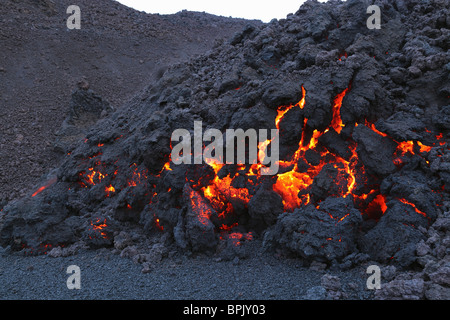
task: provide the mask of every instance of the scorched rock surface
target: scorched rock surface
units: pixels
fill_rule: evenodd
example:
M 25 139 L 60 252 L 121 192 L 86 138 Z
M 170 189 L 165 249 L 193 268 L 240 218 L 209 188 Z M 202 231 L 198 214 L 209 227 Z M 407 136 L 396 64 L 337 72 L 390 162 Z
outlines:
M 424 3 L 417 1 L 374 1 L 381 7 L 383 25 L 380 31 L 366 29 L 365 20 L 368 1 L 354 1 L 322 3 L 307 1 L 296 14 L 260 27 L 251 25 L 229 40 L 190 62 L 171 66 L 157 82 L 151 84 L 120 110 L 101 120 L 91 129 L 56 171 L 58 181 L 33 197 L 29 196 L 7 205 L 0 215 L 1 244 L 16 249 L 68 245 L 82 240 L 94 247 L 113 245 L 114 238 L 124 229 L 140 227 L 144 244 L 146 236 L 163 235 L 173 245 L 188 252 L 232 252 L 254 236 L 264 237 L 267 247 L 293 253 L 306 260 L 349 265 L 370 258 L 385 263 L 392 260 L 407 268 L 417 262 L 416 246 L 425 240 L 425 230 L 448 209 L 449 168 L 446 119 L 449 94 L 449 25 L 439 17 L 450 12 L 446 2 L 437 0 Z M 193 131 L 195 121 L 202 121 L 204 128 L 281 129 L 281 164 L 279 174 L 272 177 L 261 177 L 258 165 L 221 165 L 211 162 L 195 166 L 174 166 L 170 159 L 172 131 L 181 128 Z

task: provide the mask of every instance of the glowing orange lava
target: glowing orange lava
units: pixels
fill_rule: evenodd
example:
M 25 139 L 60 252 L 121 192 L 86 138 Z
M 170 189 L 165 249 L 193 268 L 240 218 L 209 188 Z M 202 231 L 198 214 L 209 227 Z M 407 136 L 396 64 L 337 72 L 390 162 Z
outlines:
M 52 179 L 48 181 L 45 185 L 40 187 L 37 191 L 32 194 L 32 197 L 34 197 L 39 194 L 46 189 L 51 186 L 55 183 L 57 182 L 57 178 L 52 178 Z
M 298 103 L 294 105 L 284 106 L 279 107 L 277 112 L 278 112 L 277 116 L 275 120 L 275 124 L 277 129 L 279 129 L 279 124 L 285 115 L 288 111 L 295 107 L 300 107 L 300 109 L 303 109 L 305 105 L 306 90 L 302 85 L 302 98 Z
M 107 226 L 106 221 L 107 223 L 106 217 L 103 221 L 103 223 L 99 224 L 101 220 L 99 219 L 98 218 L 96 222 L 91 221 L 91 225 L 92 229 L 99 232 L 102 237 L 106 239 L 107 238 L 107 234 L 103 231 Z
M 349 88 L 347 88 L 334 99 L 334 102 L 332 110 L 333 110 L 333 119 L 331 125 L 331 126 L 336 132 L 340 134 L 344 126 L 346 125 L 342 122 L 340 110 L 342 106 L 342 102 L 345 96 L 349 90 Z
M 420 152 L 430 152 L 432 148 L 433 147 L 424 145 L 419 141 L 418 140 L 418 144 L 420 148 Z
M 410 153 L 414 154 L 414 142 L 412 141 L 406 141 L 398 144 L 397 151 L 401 152 L 402 155 L 404 155 L 409 152 Z
M 194 211 L 200 223 L 204 225 L 208 225 L 210 222 L 210 218 L 212 214 L 212 210 L 209 206 L 197 192 L 191 189 L 190 194 L 190 198 L 192 210 Z
M 306 193 L 299 197 L 300 192 L 309 188 L 326 163 L 324 159 L 328 154 L 332 155 L 336 163 L 343 165 L 343 168 L 339 167 L 348 175 L 347 190 L 340 195 L 344 197 L 348 196 L 353 190 L 356 184 L 355 167 L 357 160 L 356 146 L 352 147 L 352 156 L 348 161 L 339 156 L 332 154 L 328 151 L 324 151 L 320 152 L 322 160 L 319 165 L 313 166 L 312 164 L 306 172 L 300 173 L 298 169 L 298 162 L 300 158 L 304 159 L 305 153 L 309 150 L 313 150 L 317 147 L 320 137 L 329 130 L 328 129 L 323 132 L 314 129 L 313 134 L 308 143 L 306 143 L 306 134 L 304 129 L 299 147 L 291 161 L 286 161 L 284 165 L 288 164 L 293 166 L 292 170 L 278 175 L 277 182 L 273 185 L 273 190 L 279 194 L 283 198 L 284 210 L 291 211 L 303 205 L 310 203 L 310 196 Z M 334 99 L 333 112 L 333 118 L 331 126 L 339 134 L 344 126 L 340 116 L 340 110 L 343 100 L 349 89 L 348 87 Z M 278 124 L 286 113 L 279 112 L 277 118 Z M 306 97 L 304 96 L 299 106 L 304 107 L 305 103 Z M 304 119 L 304 128 L 307 126 L 308 119 Z
M 111 185 L 110 185 L 106 187 L 105 188 L 106 197 L 110 197 L 111 195 L 111 193 L 115 193 L 115 188 Z
M 368 178 L 363 165 L 358 159 L 357 144 L 350 136 L 345 141 L 348 146 L 349 153 L 344 157 L 330 150 L 319 141 L 321 137 L 332 129 L 343 138 L 342 131 L 346 126 L 343 122 L 341 115 L 341 110 L 344 98 L 351 89 L 351 82 L 348 87 L 338 94 L 332 101 L 332 119 L 328 128 L 322 131 L 309 129 L 307 117 L 303 119 L 301 125 L 303 129 L 297 150 L 287 159 L 281 159 L 277 162 L 282 171 L 275 176 L 276 180 L 272 185 L 272 189 L 281 196 L 285 211 L 291 212 L 295 209 L 318 200 L 311 197 L 310 192 L 315 179 L 321 172 L 325 165 L 330 164 L 337 170 L 337 175 L 332 178 L 338 187 L 332 196 L 345 198 L 352 195 L 355 206 L 364 214 L 370 218 L 378 221 L 388 209 L 385 196 L 380 193 L 379 185 L 366 186 Z M 243 206 L 247 206 L 254 193 L 250 191 L 250 186 L 254 187 L 261 183 L 261 173 L 262 163 L 273 140 L 267 140 L 258 144 L 258 157 L 259 163 L 247 165 L 238 165 L 225 176 L 218 174 L 226 164 L 219 163 L 213 159 L 205 159 L 206 163 L 213 169 L 214 174 L 207 185 L 201 185 L 201 181 L 186 180 L 195 189 L 190 189 L 190 204 L 200 222 L 206 225 L 210 223 L 213 212 L 217 213 L 219 219 L 225 220 L 216 225 L 217 232 L 228 232 L 228 239 L 235 239 L 238 243 L 247 236 L 232 230 L 239 224 L 225 219 L 235 212 L 233 206 L 237 203 Z M 397 148 L 392 161 L 399 167 L 408 160 L 402 157 L 414 153 L 414 147 L 422 153 L 431 151 L 432 147 L 425 145 L 419 141 L 411 141 L 397 142 L 391 139 L 397 143 Z M 290 110 L 296 108 L 305 109 L 307 91 L 302 85 L 302 98 L 298 103 L 279 107 L 275 120 L 275 126 L 279 130 L 282 122 Z M 364 125 L 380 136 L 389 138 L 388 134 L 377 130 L 374 124 L 366 120 Z M 244 178 L 238 182 L 249 187 L 236 188 L 233 183 L 237 177 Z M 320 160 L 308 162 L 307 157 L 312 151 Z M 404 199 L 399 200 L 411 206 L 420 214 L 426 216 L 426 214 Z M 165 171 L 171 171 L 170 160 L 163 166 L 161 173 Z M 335 219 L 330 213 L 330 217 L 339 223 L 345 220 L 350 214 Z M 441 133 L 436 137 L 439 141 L 444 137 Z M 154 223 L 161 229 L 159 219 Z M 320 209 L 320 205 L 315 203 L 316 208 Z
M 412 206 L 415 211 L 419 214 L 425 217 L 427 217 L 426 213 L 423 212 L 416 208 L 415 204 L 414 204 L 410 202 L 405 199 L 397 199 L 401 202 L 410 206 Z

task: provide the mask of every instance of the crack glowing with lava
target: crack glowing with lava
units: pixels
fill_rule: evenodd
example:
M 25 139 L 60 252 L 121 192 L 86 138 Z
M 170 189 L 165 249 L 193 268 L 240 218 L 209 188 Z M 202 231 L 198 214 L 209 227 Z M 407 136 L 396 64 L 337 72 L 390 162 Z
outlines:
M 347 191 L 340 195 L 346 197 L 352 193 L 356 183 L 356 176 L 355 167 L 358 161 L 358 156 L 356 152 L 356 145 L 351 145 L 352 156 L 348 161 L 341 157 L 332 153 L 328 150 L 320 151 L 321 159 L 319 165 L 310 165 L 306 172 L 299 172 L 298 164 L 300 159 L 305 159 L 305 155 L 308 150 L 315 150 L 319 142 L 319 138 L 324 134 L 328 132 L 329 128 L 323 131 L 315 130 L 307 143 L 306 138 L 306 128 L 308 124 L 308 118 L 304 119 L 301 141 L 298 148 L 291 161 L 283 161 L 283 166 L 287 167 L 293 166 L 292 170 L 278 175 L 277 181 L 272 188 L 282 197 L 285 210 L 290 211 L 303 205 L 310 203 L 310 196 L 308 193 L 298 196 L 301 191 L 306 190 L 311 186 L 315 178 L 329 161 L 325 160 L 329 154 L 334 158 L 335 166 L 338 170 L 348 174 Z M 333 118 L 330 127 L 339 133 L 345 125 L 342 122 L 340 112 L 343 100 L 350 88 L 350 86 L 335 97 L 333 107 Z M 287 111 L 297 106 L 303 109 L 306 102 L 306 91 L 302 86 L 303 96 L 302 101 L 285 111 L 283 106 L 281 113 L 279 110 L 276 122 L 278 128 Z M 339 162 L 342 166 L 338 167 Z

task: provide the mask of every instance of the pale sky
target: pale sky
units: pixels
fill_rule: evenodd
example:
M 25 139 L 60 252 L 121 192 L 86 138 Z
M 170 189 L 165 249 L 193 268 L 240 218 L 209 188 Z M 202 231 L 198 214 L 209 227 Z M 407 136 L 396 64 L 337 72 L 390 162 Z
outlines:
M 148 13 L 171 14 L 176 13 L 185 9 L 191 11 L 205 12 L 221 16 L 250 19 L 258 19 L 264 22 L 269 22 L 274 18 L 279 19 L 286 18 L 287 14 L 296 12 L 305 0 L 278 0 L 274 1 L 260 0 L 169 0 L 117 0 L 121 3 L 140 11 L 144 11 Z M 319 2 L 326 2 L 325 0 Z

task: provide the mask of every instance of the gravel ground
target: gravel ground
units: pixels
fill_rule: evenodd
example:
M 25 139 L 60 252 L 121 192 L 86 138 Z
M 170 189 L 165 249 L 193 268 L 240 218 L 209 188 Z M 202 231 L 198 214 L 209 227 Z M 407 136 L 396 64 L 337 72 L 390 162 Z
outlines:
M 325 299 L 322 279 L 326 274 L 340 277 L 342 298 L 350 300 L 370 299 L 373 293 L 365 288 L 367 278 L 364 267 L 343 272 L 326 270 L 316 271 L 303 267 L 299 260 L 278 258 L 270 254 L 254 254 L 250 258 L 238 261 L 221 261 L 207 256 L 189 257 L 182 256 L 165 259 L 149 273 L 141 273 L 142 266 L 105 249 L 95 251 L 85 250 L 73 256 L 53 258 L 45 255 L 37 256 L 24 256 L 19 253 L 9 253 L 2 248 L 0 259 L 0 300 L 7 300 L 222 300 L 286 300 Z M 66 272 L 69 265 L 76 265 L 80 267 L 81 275 L 81 290 L 68 290 L 66 283 L 69 276 Z M 322 296 L 316 296 L 322 289 Z

